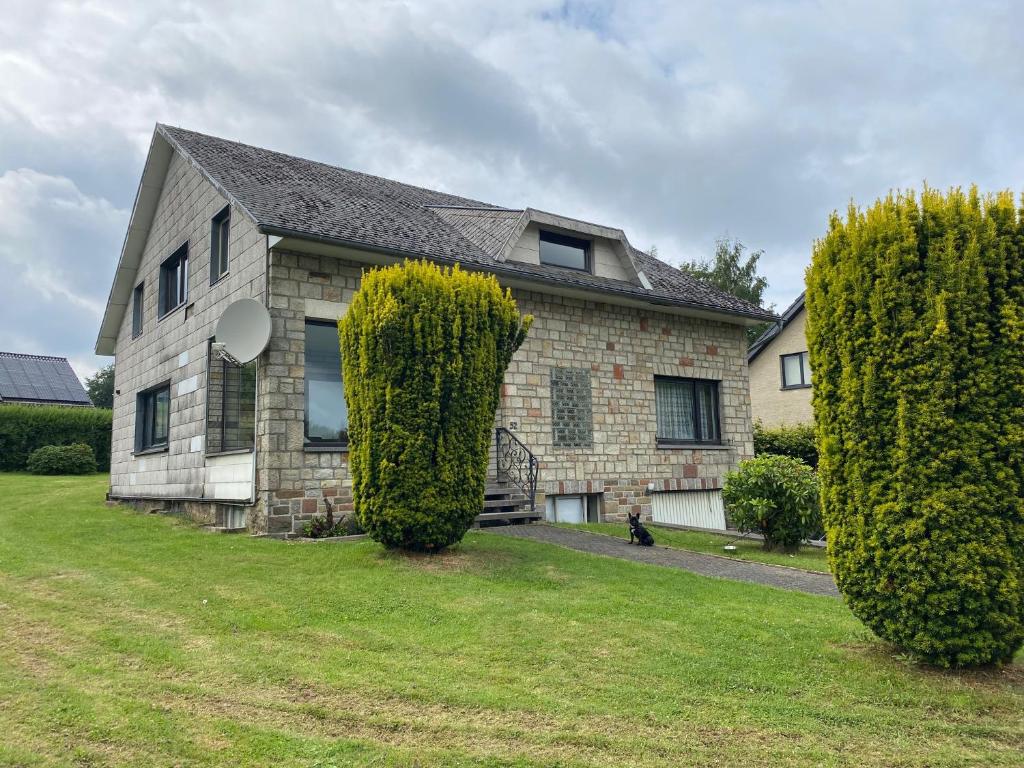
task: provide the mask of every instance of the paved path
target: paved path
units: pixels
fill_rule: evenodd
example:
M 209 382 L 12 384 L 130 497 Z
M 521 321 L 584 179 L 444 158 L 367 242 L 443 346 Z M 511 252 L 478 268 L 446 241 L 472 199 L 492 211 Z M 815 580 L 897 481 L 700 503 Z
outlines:
M 698 574 L 766 585 L 789 590 L 834 597 L 840 596 L 830 575 L 694 552 L 659 546 L 643 547 L 629 544 L 627 540 L 610 536 L 537 523 L 487 528 L 487 532 L 549 543 L 579 551 L 690 571 Z

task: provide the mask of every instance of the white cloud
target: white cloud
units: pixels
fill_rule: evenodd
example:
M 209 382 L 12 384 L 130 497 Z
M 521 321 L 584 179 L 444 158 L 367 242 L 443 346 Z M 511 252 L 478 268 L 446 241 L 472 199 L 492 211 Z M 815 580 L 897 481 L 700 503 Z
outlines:
M 45 260 L 17 261 L 20 276 L 56 319 L 32 331 L 41 343 L 58 347 L 69 326 L 92 324 L 76 353 L 89 355 L 97 303 L 104 301 L 154 122 L 167 122 L 503 204 L 527 204 L 622 227 L 641 248 L 657 243 L 661 256 L 676 261 L 710 254 L 715 238 L 727 233 L 764 250 L 771 300 L 784 307 L 800 290 L 813 239 L 823 231 L 829 211 L 853 199 L 864 203 L 898 185 L 978 183 L 991 189 L 1020 185 L 1024 167 L 1018 128 L 1024 107 L 1017 98 L 1022 72 L 1013 2 L 946 3 L 938 13 L 931 3 L 702 2 L 529 0 L 503 4 L 458 0 L 363 2 L 312 0 L 260 4 L 238 0 L 204 3 L 39 0 L 9 8 L 0 37 L 0 170 L 7 185 L 26 184 L 38 202 L 0 210 L 0 228 L 23 227 L 34 244 L 52 237 Z M 8 333 L 8 315 L 0 315 L 0 340 Z M 41 177 L 8 178 L 28 167 Z

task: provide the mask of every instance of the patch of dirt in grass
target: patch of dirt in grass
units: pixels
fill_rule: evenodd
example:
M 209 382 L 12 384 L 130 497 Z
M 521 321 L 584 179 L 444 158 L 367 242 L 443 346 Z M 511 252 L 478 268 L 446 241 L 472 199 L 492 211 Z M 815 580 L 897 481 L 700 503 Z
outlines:
M 482 572 L 510 565 L 516 560 L 510 553 L 498 552 L 486 552 L 454 546 L 436 553 L 420 552 L 412 552 L 401 550 L 385 550 L 379 555 L 382 560 L 401 564 L 421 571 L 434 573 L 469 572 Z
M 895 646 L 881 640 L 862 640 L 864 641 L 833 644 L 833 646 L 873 662 L 883 661 L 903 667 L 908 672 L 932 682 L 941 683 L 958 682 L 966 685 L 990 688 L 1016 687 L 1024 687 L 1024 665 L 1017 663 L 1001 666 L 989 666 L 970 669 L 946 669 L 918 661 Z M 1024 688 L 1019 692 L 1024 693 Z

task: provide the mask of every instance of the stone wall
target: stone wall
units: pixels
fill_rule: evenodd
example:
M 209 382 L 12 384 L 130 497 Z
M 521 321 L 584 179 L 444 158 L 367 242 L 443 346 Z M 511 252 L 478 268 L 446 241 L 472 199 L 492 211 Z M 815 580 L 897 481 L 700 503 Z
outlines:
M 719 489 L 725 473 L 753 452 L 743 327 L 718 322 L 523 291 L 513 292 L 523 312 L 535 314 L 533 329 L 509 369 L 496 422 L 512 429 L 541 460 L 541 494 L 603 494 L 603 517 L 618 520 L 631 510 L 650 518 L 650 483 L 656 491 Z M 340 514 L 352 509 L 346 452 L 304 447 L 304 319 L 335 319 L 343 313 L 360 281 L 361 265 L 344 259 L 271 251 L 269 290 L 274 329 L 261 380 L 258 485 L 268 533 L 298 532 L 306 520 L 325 511 L 324 498 L 331 499 Z M 658 448 L 655 438 L 654 379 L 655 374 L 719 380 L 722 446 L 700 448 Z M 591 440 L 576 440 L 573 447 L 555 446 L 551 391 L 552 369 L 575 368 L 590 376 Z

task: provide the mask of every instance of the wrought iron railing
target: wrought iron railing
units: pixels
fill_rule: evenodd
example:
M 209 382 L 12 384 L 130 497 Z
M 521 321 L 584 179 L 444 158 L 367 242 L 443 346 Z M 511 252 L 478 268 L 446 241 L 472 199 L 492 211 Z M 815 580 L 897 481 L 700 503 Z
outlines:
M 509 482 L 523 492 L 529 500 L 531 512 L 535 509 L 536 492 L 539 476 L 539 462 L 529 449 L 510 430 L 499 426 L 496 430 L 496 466 L 498 479 Z

